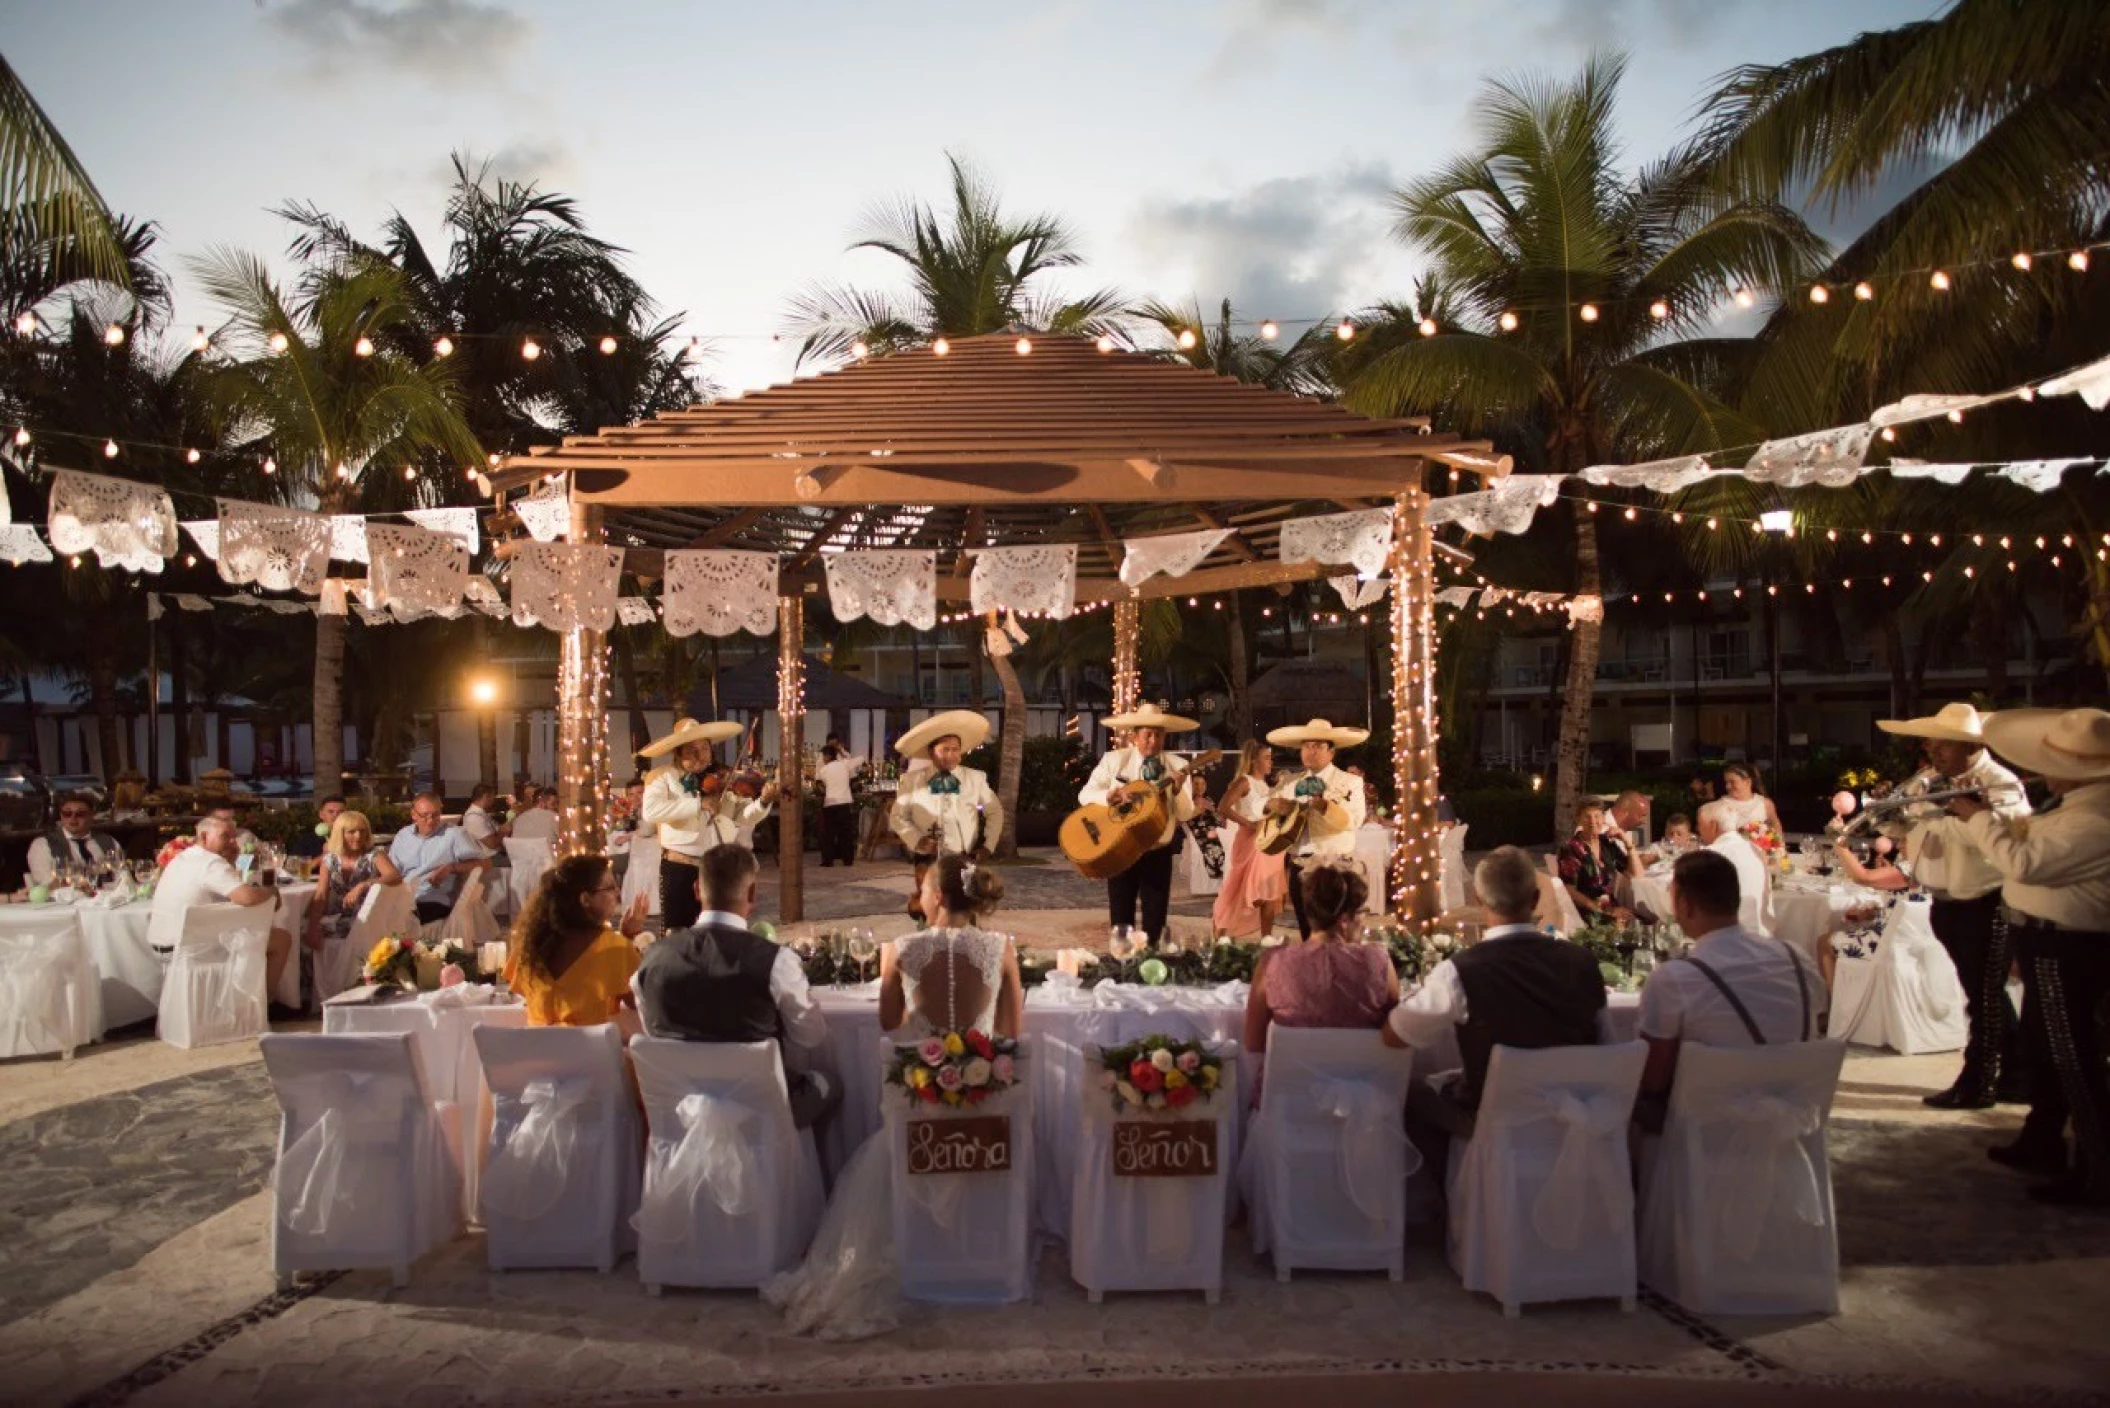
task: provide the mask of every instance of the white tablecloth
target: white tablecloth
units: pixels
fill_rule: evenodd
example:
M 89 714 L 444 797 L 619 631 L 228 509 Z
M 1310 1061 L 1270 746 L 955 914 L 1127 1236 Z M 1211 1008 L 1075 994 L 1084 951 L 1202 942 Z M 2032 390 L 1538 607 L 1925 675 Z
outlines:
M 1815 961 L 1826 936 L 1839 926 L 1841 914 L 1857 905 L 1881 902 L 1883 895 L 1847 880 L 1800 874 L 1773 876 L 1773 934 Z M 1649 908 L 1665 923 L 1672 918 L 1668 871 L 1647 873 L 1632 882 L 1635 904 Z
M 142 900 L 111 907 L 90 904 L 0 906 L 0 930 L 43 931 L 54 916 L 66 915 L 80 934 L 100 980 L 103 1018 L 97 1037 L 110 1030 L 155 1018 L 167 959 L 153 951 L 147 937 L 152 901 Z M 295 956 L 300 956 L 299 935 L 316 888 L 311 882 L 280 887 L 282 905 L 272 924 L 293 932 Z M 270 999 L 291 1008 L 300 1006 L 300 973 L 297 963 L 289 961 Z

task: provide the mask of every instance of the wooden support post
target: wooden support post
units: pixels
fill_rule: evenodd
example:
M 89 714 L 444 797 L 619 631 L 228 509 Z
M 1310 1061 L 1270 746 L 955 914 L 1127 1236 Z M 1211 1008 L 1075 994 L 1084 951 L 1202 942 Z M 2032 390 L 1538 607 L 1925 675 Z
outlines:
M 557 788 L 559 821 L 554 853 L 557 859 L 577 854 L 605 852 L 609 778 L 606 702 L 606 633 L 575 628 L 561 637 L 559 669 Z M 572 501 L 570 539 L 575 544 L 601 541 L 601 509 Z
M 1113 626 L 1114 648 L 1112 666 L 1111 711 L 1117 715 L 1132 712 L 1140 703 L 1140 674 L 1138 664 L 1140 632 L 1140 603 L 1133 599 L 1117 600 L 1113 607 Z
M 1401 920 L 1425 931 L 1441 910 L 1438 736 L 1434 682 L 1436 651 L 1434 625 L 1433 532 L 1421 519 L 1427 496 L 1420 488 L 1411 488 L 1398 495 L 1393 517 L 1390 618 L 1392 631 L 1393 768 L 1397 809 L 1395 836 L 1389 872 L 1391 908 Z
M 804 602 L 802 596 L 788 595 L 779 598 L 779 700 L 778 818 L 780 883 L 779 918 L 782 923 L 799 923 L 803 917 L 803 826 L 804 786 L 802 748 L 805 709 L 803 655 Z

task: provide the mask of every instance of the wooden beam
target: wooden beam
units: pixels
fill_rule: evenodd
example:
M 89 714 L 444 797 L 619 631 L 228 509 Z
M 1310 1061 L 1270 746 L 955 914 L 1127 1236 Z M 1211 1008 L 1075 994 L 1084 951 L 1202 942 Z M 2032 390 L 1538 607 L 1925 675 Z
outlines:
M 1260 560 L 1260 555 L 1239 529 L 1231 528 L 1219 515 L 1199 504 L 1191 504 L 1187 506 L 1195 517 L 1207 527 L 1213 529 L 1230 528 L 1230 533 L 1223 543 L 1236 555 L 1249 562 Z
M 958 578 L 968 576 L 970 564 L 969 549 L 980 546 L 983 532 L 985 509 L 977 504 L 968 509 L 962 536 L 961 545 L 954 564 L 953 577 Z
M 742 509 L 697 537 L 688 545 L 689 549 L 708 549 L 718 547 L 765 516 L 771 510 L 764 506 L 751 506 Z
M 802 568 L 813 562 L 823 547 L 859 509 L 855 506 L 837 510 L 809 540 L 806 546 L 792 559 L 791 567 Z

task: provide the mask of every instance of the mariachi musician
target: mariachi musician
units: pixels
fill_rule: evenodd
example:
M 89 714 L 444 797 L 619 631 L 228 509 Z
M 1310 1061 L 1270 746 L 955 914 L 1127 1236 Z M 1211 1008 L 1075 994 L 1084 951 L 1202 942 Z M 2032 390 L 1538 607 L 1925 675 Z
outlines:
M 660 880 L 661 914 L 669 932 L 693 927 L 702 913 L 698 882 L 700 857 L 713 846 L 734 841 L 741 826 L 761 820 L 774 798 L 774 783 L 764 785 L 755 800 L 742 799 L 727 788 L 728 770 L 714 759 L 714 743 L 742 735 L 742 726 L 729 720 L 706 723 L 684 718 L 671 733 L 640 750 L 640 756 L 653 759 L 672 755 L 672 764 L 657 768 L 647 777 L 642 808 L 643 822 L 656 826 L 662 849 Z
M 1167 820 L 1163 831 L 1135 865 L 1107 879 L 1110 924 L 1121 927 L 1134 927 L 1140 905 L 1141 928 L 1154 946 L 1163 936 L 1169 907 L 1174 859 L 1182 842 L 1184 824 L 1196 814 L 1197 805 L 1191 788 L 1183 780 L 1166 788 Z M 1107 717 L 1102 723 L 1110 732 L 1127 731 L 1127 745 L 1106 752 L 1078 796 L 1081 805 L 1105 804 L 1120 787 L 1138 781 L 1157 783 L 1185 777 L 1185 765 L 1163 753 L 1167 733 L 1186 733 L 1199 727 L 1196 720 L 1167 714 L 1151 703 L 1131 712 Z
M 902 734 L 894 747 L 913 769 L 902 776 L 888 821 L 913 863 L 914 885 L 907 904 L 908 913 L 922 923 L 920 900 L 926 870 L 943 854 L 962 854 L 978 860 L 996 846 L 1005 821 L 999 800 L 983 771 L 961 765 L 963 756 L 986 740 L 991 728 L 986 716 L 977 711 L 955 710 L 938 713 Z
M 1310 930 L 1301 893 L 1301 873 L 1311 864 L 1334 859 L 1354 860 L 1356 834 L 1366 818 L 1364 779 L 1334 766 L 1335 750 L 1358 746 L 1369 737 L 1367 729 L 1331 725 L 1326 719 L 1314 719 L 1305 724 L 1275 729 L 1266 736 L 1271 746 L 1298 747 L 1303 770 L 1285 776 L 1273 790 L 1263 810 L 1264 815 L 1286 819 L 1301 810 L 1306 814 L 1303 835 L 1290 851 L 1286 867 L 1290 896 L 1301 936 L 1309 938 Z

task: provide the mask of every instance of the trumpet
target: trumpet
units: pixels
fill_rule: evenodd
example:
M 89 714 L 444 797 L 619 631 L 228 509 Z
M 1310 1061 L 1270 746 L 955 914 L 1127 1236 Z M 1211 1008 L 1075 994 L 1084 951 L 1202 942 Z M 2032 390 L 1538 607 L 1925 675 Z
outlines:
M 1917 805 L 1934 805 L 1965 797 L 1983 797 L 1995 793 L 2020 793 L 2023 789 L 2019 783 L 1996 782 L 1987 786 L 1954 788 L 1906 793 L 1908 789 L 1925 778 L 1942 776 L 1932 770 L 1924 770 L 1905 783 L 1892 796 L 1868 802 L 1847 824 L 1841 833 L 1842 838 L 1853 834 L 1867 823 L 1874 822 L 1879 812 L 1886 813 Z

